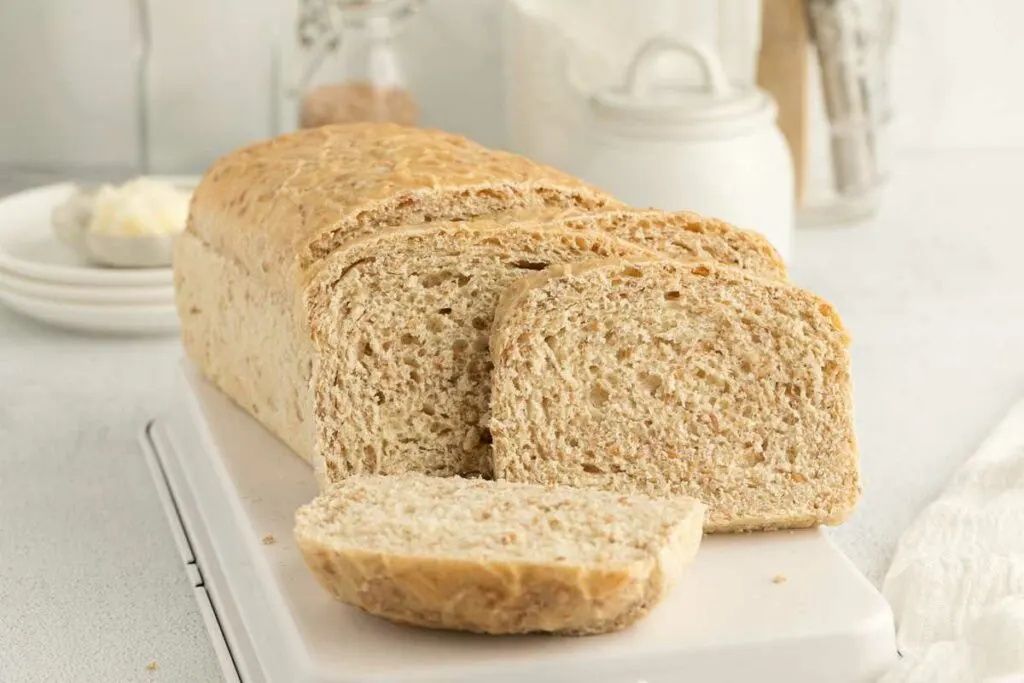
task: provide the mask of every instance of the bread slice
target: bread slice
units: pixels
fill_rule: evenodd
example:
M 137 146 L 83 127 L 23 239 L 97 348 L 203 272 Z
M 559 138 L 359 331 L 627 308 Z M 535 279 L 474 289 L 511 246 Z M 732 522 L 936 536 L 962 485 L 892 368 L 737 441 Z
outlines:
M 853 422 L 847 333 L 830 305 L 798 287 L 716 264 L 668 262 L 627 263 L 606 261 L 555 267 L 519 281 L 506 294 L 499 306 L 491 343 L 493 375 L 491 428 L 495 477 L 511 481 L 601 488 L 615 491 L 694 496 L 709 505 L 707 532 L 803 527 L 845 520 L 860 494 Z
M 359 473 L 393 474 L 410 471 L 441 475 L 491 474 L 490 437 L 488 430 L 491 368 L 488 347 L 495 306 L 506 287 L 524 275 L 554 264 L 608 257 L 651 258 L 656 254 L 606 233 L 552 230 L 541 227 L 505 226 L 485 221 L 386 229 L 372 237 L 349 245 L 326 261 L 307 294 L 316 348 L 313 377 L 316 449 L 324 457 L 328 481 Z
M 352 477 L 333 485 L 296 513 L 295 535 L 304 559 L 320 584 L 339 600 L 395 622 L 425 627 L 502 634 L 545 632 L 582 635 L 612 631 L 626 627 L 647 613 L 663 596 L 697 554 L 705 506 L 686 498 L 660 500 L 602 492 L 410 474 L 390 477 L 372 475 Z
M 689 212 L 670 213 L 652 210 L 609 209 L 584 213 L 571 209 L 564 209 L 549 221 L 555 227 L 571 230 L 600 230 L 643 245 L 673 259 L 685 261 L 709 261 L 734 266 L 767 277 L 787 280 L 787 270 L 783 259 L 767 239 L 759 233 L 738 228 L 723 221 Z

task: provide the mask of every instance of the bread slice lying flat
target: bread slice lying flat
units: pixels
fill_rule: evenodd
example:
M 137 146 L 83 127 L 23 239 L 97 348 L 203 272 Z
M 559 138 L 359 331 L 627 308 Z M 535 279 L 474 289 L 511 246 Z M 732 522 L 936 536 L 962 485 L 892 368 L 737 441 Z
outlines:
M 495 477 L 512 481 L 590 487 L 620 491 L 694 496 L 709 505 L 707 532 L 803 527 L 845 520 L 860 494 L 852 410 L 847 333 L 830 305 L 808 292 L 781 281 L 758 278 L 737 269 L 705 263 L 651 262 L 634 264 L 608 261 L 552 268 L 517 282 L 505 295 L 497 312 L 491 344 L 493 372 L 491 424 Z
M 454 629 L 496 634 L 539 632 L 590 634 L 622 629 L 652 609 L 695 556 L 700 542 L 704 505 L 686 498 L 660 500 L 602 492 L 410 474 L 398 476 L 355 476 L 333 485 L 297 512 L 295 534 L 304 559 L 320 584 L 339 600 L 395 622 L 441 629 Z
M 350 245 L 327 261 L 308 296 L 317 350 L 313 372 L 314 408 L 317 451 L 323 454 L 327 480 L 360 473 L 394 474 L 409 471 L 439 475 L 490 474 L 490 436 L 487 430 L 491 371 L 488 347 L 494 310 L 503 291 L 515 280 L 553 264 L 607 257 L 650 257 L 653 252 L 605 233 L 506 226 L 480 221 L 383 230 L 372 238 Z

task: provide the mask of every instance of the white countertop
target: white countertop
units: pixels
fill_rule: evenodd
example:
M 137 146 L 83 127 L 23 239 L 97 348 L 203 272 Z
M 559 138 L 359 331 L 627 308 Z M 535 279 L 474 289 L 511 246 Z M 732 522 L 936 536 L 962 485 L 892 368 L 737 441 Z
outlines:
M 180 351 L 174 339 L 117 339 L 76 336 L 45 328 L 0 309 L 0 680 L 11 683 L 26 681 L 218 681 L 219 670 L 136 440 L 139 429 L 167 404 Z M 833 533 L 850 557 L 876 584 L 881 580 L 900 532 L 1024 391 L 1024 221 L 1019 208 L 1024 200 L 1024 151 L 909 154 L 900 159 L 880 215 L 867 225 L 799 231 L 793 277 L 833 301 L 854 334 L 854 374 L 865 496 L 853 520 Z M 0 195 L 26 184 L 0 176 Z

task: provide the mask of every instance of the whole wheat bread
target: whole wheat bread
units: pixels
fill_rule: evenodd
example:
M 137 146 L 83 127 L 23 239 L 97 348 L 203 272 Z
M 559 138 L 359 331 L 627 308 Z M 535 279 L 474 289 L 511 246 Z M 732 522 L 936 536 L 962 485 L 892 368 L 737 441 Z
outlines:
M 296 513 L 295 536 L 307 564 L 320 584 L 339 600 L 395 622 L 425 627 L 502 634 L 537 632 L 588 634 L 618 630 L 638 620 L 660 600 L 697 553 L 705 506 L 686 498 L 660 500 L 602 492 L 409 474 L 396 476 L 355 476 L 333 485 Z
M 351 263 L 373 257 L 372 248 L 390 249 L 393 234 L 373 243 L 374 235 L 408 222 L 429 221 L 416 229 L 443 224 L 452 229 L 519 229 L 515 234 L 554 235 L 555 231 L 583 235 L 570 260 L 613 255 L 634 257 L 655 251 L 678 258 L 709 258 L 770 276 L 785 277 L 783 263 L 763 237 L 694 215 L 626 210 L 611 198 L 559 172 L 512 155 L 487 149 L 450 134 L 385 124 L 358 124 L 305 130 L 244 148 L 216 162 L 197 188 L 187 230 L 177 242 L 175 258 L 176 295 L 185 349 L 206 377 L 308 461 L 322 467 L 321 451 L 335 464 L 331 477 L 358 471 L 391 471 L 393 464 L 409 459 L 403 468 L 445 473 L 490 472 L 486 425 L 489 388 L 486 355 L 488 308 L 507 279 L 495 283 L 490 295 L 472 304 L 484 313 L 431 332 L 435 365 L 414 370 L 425 381 L 407 395 L 410 405 L 394 412 L 401 399 L 394 389 L 415 369 L 407 363 L 385 381 L 388 405 L 377 408 L 378 391 L 337 372 L 351 360 L 331 357 L 348 342 L 335 341 L 318 351 L 311 334 L 320 342 L 352 321 L 336 321 L 330 311 L 368 262 L 363 260 L 345 280 L 339 276 Z M 595 230 L 636 244 L 610 251 L 593 246 Z M 353 414 L 372 428 L 350 441 L 340 423 Z M 407 284 L 398 275 L 390 290 L 374 304 L 399 299 Z M 443 396 L 434 416 L 424 414 L 418 401 L 425 396 Z M 561 251 L 573 241 L 556 237 L 550 248 Z M 522 254 L 526 265 L 555 261 Z M 423 462 L 415 465 L 416 451 L 422 450 Z M 344 255 L 353 244 L 358 257 Z M 412 263 L 417 272 L 431 264 Z
M 634 264 L 608 261 L 555 267 L 517 282 L 504 296 L 497 312 L 491 343 L 493 373 L 491 426 L 495 477 L 511 481 L 602 488 L 616 491 L 694 496 L 709 505 L 708 532 L 802 527 L 845 520 L 860 494 L 852 412 L 847 333 L 830 305 L 796 286 L 711 263 L 646 262 Z
M 494 310 L 503 291 L 516 279 L 554 264 L 608 257 L 650 258 L 656 254 L 606 233 L 577 230 L 572 232 L 481 221 L 389 229 L 350 245 L 326 260 L 306 295 L 316 347 L 313 380 L 316 444 L 324 459 L 329 481 L 359 473 L 391 474 L 414 470 L 437 475 L 491 474 L 490 437 L 488 430 L 491 368 L 488 347 Z
M 239 149 L 214 163 L 196 188 L 186 231 L 177 241 L 174 262 L 176 298 L 185 350 L 206 377 L 309 462 L 317 465 L 312 394 L 314 352 L 303 292 L 323 260 L 345 243 L 390 226 L 445 220 L 464 220 L 490 213 L 526 220 L 568 210 L 594 210 L 621 205 L 613 199 L 567 175 L 518 156 L 488 149 L 453 134 L 383 123 L 365 123 L 303 130 Z

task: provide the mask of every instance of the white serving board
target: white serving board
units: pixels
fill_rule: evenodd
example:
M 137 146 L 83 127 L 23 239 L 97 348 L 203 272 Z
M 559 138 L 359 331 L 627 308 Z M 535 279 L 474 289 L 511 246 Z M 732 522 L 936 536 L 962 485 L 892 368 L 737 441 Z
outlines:
M 874 680 L 897 660 L 892 615 L 887 603 L 820 530 L 706 537 L 696 562 L 666 600 L 638 625 L 617 634 L 580 638 L 542 636 L 494 637 L 431 631 L 394 625 L 332 600 L 309 575 L 291 536 L 294 510 L 317 493 L 312 469 L 184 363 L 173 409 L 142 435 L 159 486 L 170 485 L 170 495 L 163 496 L 173 527 L 183 526 L 182 559 L 196 579 L 197 591 L 207 591 L 214 611 L 207 621 L 216 640 L 226 641 L 225 670 L 230 680 L 279 683 L 455 683 L 485 680 L 489 683 L 665 683 L 683 681 L 786 683 L 866 683 Z

